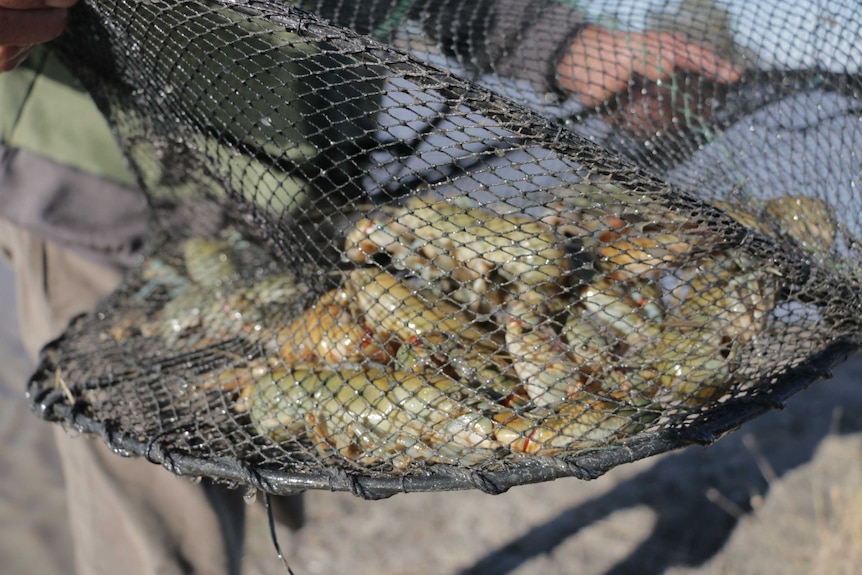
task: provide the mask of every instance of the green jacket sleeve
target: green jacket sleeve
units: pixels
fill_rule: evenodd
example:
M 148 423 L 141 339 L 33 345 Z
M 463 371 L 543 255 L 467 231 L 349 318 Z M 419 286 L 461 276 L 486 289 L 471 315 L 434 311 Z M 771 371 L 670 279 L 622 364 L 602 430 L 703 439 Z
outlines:
M 5 112 L 0 120 L 0 142 L 9 147 L 28 150 L 55 162 L 98 176 L 107 178 L 123 185 L 134 186 L 135 181 L 104 118 L 90 97 L 79 85 L 73 76 L 46 50 L 40 48 L 18 69 L 0 75 L 0 108 Z

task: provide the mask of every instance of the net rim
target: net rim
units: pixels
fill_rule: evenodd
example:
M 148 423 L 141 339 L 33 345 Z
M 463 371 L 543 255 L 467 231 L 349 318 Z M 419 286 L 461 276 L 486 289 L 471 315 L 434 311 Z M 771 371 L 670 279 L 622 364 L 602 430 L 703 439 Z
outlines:
M 399 493 L 452 491 L 478 489 L 488 494 L 501 494 L 516 486 L 540 483 L 568 477 L 584 480 L 595 479 L 617 466 L 693 445 L 708 446 L 747 422 L 771 410 L 784 408 L 788 399 L 819 380 L 831 378 L 831 369 L 860 349 L 849 339 L 834 341 L 802 365 L 789 369 L 779 383 L 771 385 L 756 396 L 732 398 L 702 414 L 695 429 L 682 427 L 640 433 L 611 448 L 594 450 L 563 457 L 526 457 L 497 471 L 484 471 L 444 464 L 429 465 L 422 472 L 399 476 L 379 477 L 330 467 L 318 473 L 284 471 L 246 465 L 233 458 L 218 458 L 171 451 L 160 440 L 169 435 L 166 431 L 143 442 L 122 431 L 114 420 L 97 421 L 85 414 L 87 403 L 68 389 L 43 385 L 55 370 L 45 355 L 63 342 L 62 336 L 46 346 L 39 366 L 28 383 L 27 396 L 34 414 L 49 422 L 58 423 L 75 432 L 97 436 L 116 454 L 127 457 L 143 457 L 177 475 L 195 478 L 204 476 L 235 487 L 244 486 L 276 495 L 289 495 L 308 490 L 345 491 L 364 499 L 383 499 Z

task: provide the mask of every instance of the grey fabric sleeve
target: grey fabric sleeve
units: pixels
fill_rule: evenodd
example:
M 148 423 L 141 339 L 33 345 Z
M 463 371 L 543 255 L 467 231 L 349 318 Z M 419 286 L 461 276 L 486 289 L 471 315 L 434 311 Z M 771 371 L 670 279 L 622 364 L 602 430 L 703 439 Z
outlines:
M 492 69 L 501 76 L 527 80 L 540 92 L 555 93 L 559 91 L 556 82 L 556 67 L 574 37 L 586 23 L 584 17 L 570 7 L 559 3 L 537 0 L 527 2 L 516 0 L 498 0 L 496 7 L 496 19 L 487 43 Z
M 456 58 L 467 67 L 483 72 L 490 71 L 508 78 L 527 80 L 539 93 L 556 92 L 556 65 L 573 36 L 584 26 L 585 20 L 581 14 L 562 1 L 542 0 L 414 0 L 399 14 L 403 4 L 389 0 L 370 0 L 366 2 L 339 0 L 307 0 L 302 5 L 342 26 L 383 39 L 394 31 L 396 21 L 405 18 L 420 22 L 426 34 L 439 44 L 445 53 Z
M 465 64 L 481 71 L 491 71 L 503 77 L 526 80 L 540 93 L 558 92 L 556 81 L 556 66 L 572 38 L 586 24 L 583 15 L 567 5 L 549 0 L 444 0 L 420 2 L 423 7 L 412 14 L 421 21 L 427 34 L 441 43 L 442 49 Z
M 32 152 L 0 145 L 0 216 L 45 238 L 96 262 L 117 267 L 127 267 L 135 264 L 146 237 L 149 221 L 146 200 L 140 191 L 120 185 L 112 181 L 53 162 Z

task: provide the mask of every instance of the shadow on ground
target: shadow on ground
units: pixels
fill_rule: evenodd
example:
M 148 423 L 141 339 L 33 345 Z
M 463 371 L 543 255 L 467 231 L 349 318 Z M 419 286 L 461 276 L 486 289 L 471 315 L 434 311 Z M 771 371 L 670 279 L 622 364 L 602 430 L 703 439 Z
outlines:
M 773 481 L 809 462 L 823 439 L 831 433 L 852 434 L 862 430 L 862 396 L 852 387 L 862 373 L 862 358 L 854 357 L 835 372 L 844 382 L 836 385 L 829 381 L 816 382 L 813 387 L 792 398 L 786 411 L 766 414 L 708 448 L 693 447 L 665 457 L 652 467 L 617 484 L 603 495 L 568 508 L 546 522 L 486 554 L 470 566 L 460 571 L 460 575 L 503 575 L 511 573 L 538 556 L 550 554 L 581 531 L 623 509 L 646 506 L 654 512 L 656 521 L 650 535 L 622 560 L 606 571 L 604 575 L 658 575 L 675 566 L 700 566 L 717 554 L 726 543 L 740 519 L 751 511 L 751 498 L 766 495 Z M 710 462 L 703 461 L 708 449 Z M 718 471 L 715 460 L 722 462 Z

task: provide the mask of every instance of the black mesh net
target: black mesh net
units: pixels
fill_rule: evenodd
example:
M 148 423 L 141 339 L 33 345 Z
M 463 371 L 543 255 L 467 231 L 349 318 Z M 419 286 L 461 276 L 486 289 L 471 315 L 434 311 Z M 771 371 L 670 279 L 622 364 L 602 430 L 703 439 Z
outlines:
M 44 352 L 29 393 L 42 416 L 103 437 L 117 452 L 147 457 L 182 475 L 204 475 L 277 493 L 324 487 L 376 498 L 401 491 L 478 488 L 491 492 L 563 476 L 594 477 L 614 466 L 696 442 L 707 444 L 822 377 L 860 343 L 860 181 L 862 130 L 859 69 L 862 10 L 854 3 L 611 0 L 602 2 L 374 0 L 318 2 L 90 0 L 72 10 L 70 28 L 53 48 L 80 76 L 108 118 L 152 206 L 153 231 L 146 258 L 93 314 L 78 318 Z

